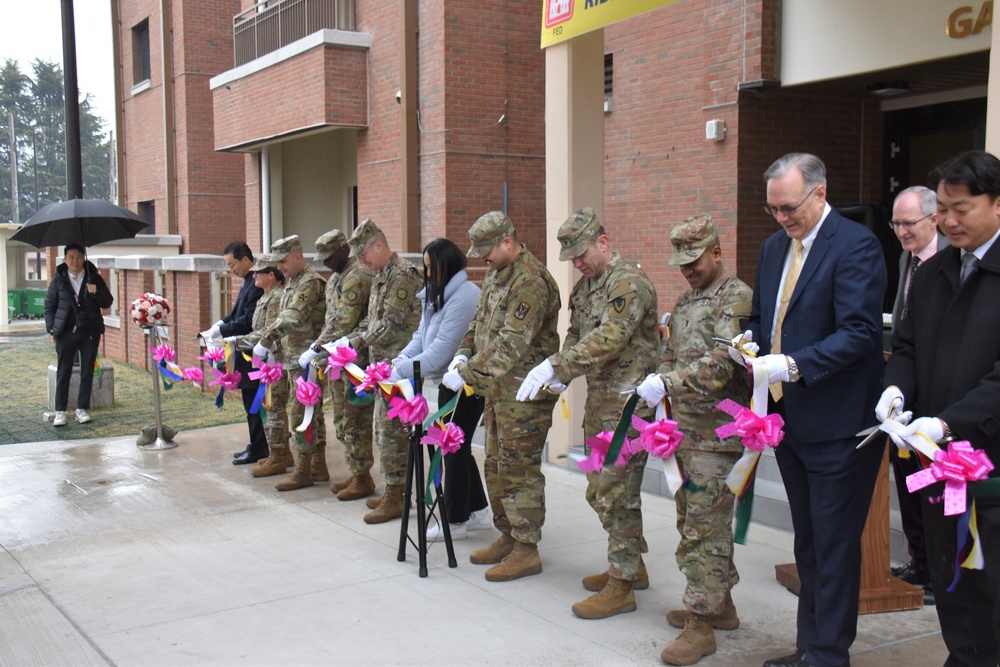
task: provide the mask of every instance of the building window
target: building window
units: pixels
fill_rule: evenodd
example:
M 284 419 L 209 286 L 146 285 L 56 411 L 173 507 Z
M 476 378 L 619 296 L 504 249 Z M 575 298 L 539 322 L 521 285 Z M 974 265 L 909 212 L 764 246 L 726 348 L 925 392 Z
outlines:
M 144 202 L 139 202 L 137 214 L 150 225 L 141 233 L 150 234 L 156 234 L 155 205 L 155 201 L 146 201 Z
M 604 59 L 604 111 L 609 113 L 612 109 L 613 81 L 613 53 L 606 53 Z
M 135 26 L 132 30 L 133 79 L 133 86 L 150 79 L 150 53 L 149 22 L 147 18 Z

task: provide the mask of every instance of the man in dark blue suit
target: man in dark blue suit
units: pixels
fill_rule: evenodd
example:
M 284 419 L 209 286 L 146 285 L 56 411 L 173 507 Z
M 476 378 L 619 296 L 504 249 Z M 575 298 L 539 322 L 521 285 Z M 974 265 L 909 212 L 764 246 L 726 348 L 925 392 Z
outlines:
M 856 450 L 856 433 L 871 425 L 871 403 L 878 398 L 883 365 L 881 307 L 887 277 L 882 250 L 871 230 L 842 217 L 827 204 L 825 164 L 809 154 L 787 154 L 765 171 L 767 198 L 765 209 L 783 227 L 764 242 L 760 254 L 749 327 L 762 355 L 754 363 L 766 369 L 770 380 L 769 412 L 781 414 L 785 420 L 785 438 L 775 451 L 792 515 L 795 559 L 800 582 L 795 653 L 765 662 L 765 667 L 794 666 L 839 667 L 850 664 L 849 649 L 856 636 L 861 567 L 861 538 L 885 443 Z
M 230 314 L 217 322 L 208 330 L 202 334 L 206 340 L 222 337 L 242 336 L 251 332 L 253 316 L 257 302 L 263 294 L 263 290 L 256 287 L 251 269 L 256 262 L 248 245 L 242 241 L 232 241 L 224 248 L 223 257 L 232 275 L 243 280 L 239 294 Z M 234 355 L 234 368 L 241 373 L 240 387 L 247 418 L 250 441 L 245 449 L 234 454 L 233 465 L 251 464 L 266 457 L 269 452 L 260 414 L 251 414 L 250 410 L 259 386 L 259 381 L 252 380 L 247 376 L 253 369 L 252 364 L 244 358 L 242 354 L 238 353 Z

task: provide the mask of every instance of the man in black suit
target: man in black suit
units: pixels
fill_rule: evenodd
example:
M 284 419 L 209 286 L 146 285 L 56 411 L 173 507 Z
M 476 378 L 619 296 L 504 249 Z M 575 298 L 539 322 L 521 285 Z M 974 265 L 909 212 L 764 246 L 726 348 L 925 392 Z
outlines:
M 884 377 L 886 388 L 876 408 L 876 416 L 888 416 L 907 408 L 919 416 L 897 434 L 902 439 L 917 441 L 927 438 L 945 447 L 948 441 L 960 440 L 984 451 L 996 467 L 988 479 L 966 486 L 975 501 L 979 541 L 986 562 L 982 570 L 961 569 L 960 579 L 949 593 L 955 571 L 959 515 L 945 516 L 940 501 L 943 483 L 932 484 L 921 491 L 929 570 L 944 640 L 950 654 L 945 666 L 997 667 L 1000 653 L 1000 494 L 1000 375 L 1000 304 L 1000 242 L 1000 159 L 981 151 L 969 151 L 941 165 L 930 176 L 931 185 L 937 187 L 937 221 L 951 245 L 927 261 L 914 275 L 907 317 L 902 318 L 892 337 L 892 353 Z
M 937 231 L 937 200 L 935 192 L 924 186 L 912 186 L 901 191 L 895 199 L 890 224 L 903 249 L 899 262 L 899 283 L 892 313 L 892 324 L 894 329 L 903 315 L 907 313 L 906 301 L 916 269 L 938 251 L 949 245 L 947 239 Z M 900 459 L 897 447 L 890 447 L 890 457 L 894 472 L 902 530 L 906 539 L 910 558 L 906 564 L 892 569 L 893 575 L 911 584 L 926 587 L 925 601 L 933 601 L 927 564 L 927 556 L 924 540 L 922 512 L 919 495 L 908 493 L 905 477 L 919 470 L 919 465 L 915 457 L 905 455 Z
M 765 173 L 767 199 L 765 209 L 782 227 L 762 244 L 749 326 L 761 354 L 754 363 L 767 372 L 770 382 L 769 412 L 783 415 L 785 438 L 775 451 L 792 515 L 795 559 L 800 582 L 795 653 L 766 661 L 764 667 L 793 666 L 841 667 L 849 664 L 849 649 L 856 636 L 861 567 L 861 537 L 885 444 L 856 450 L 858 432 L 871 424 L 870 406 L 878 394 L 883 364 L 881 306 L 887 278 L 882 250 L 872 231 L 841 216 L 827 204 L 825 164 L 810 154 L 789 154 L 779 159 Z
M 239 294 L 230 314 L 217 322 L 208 330 L 202 334 L 206 341 L 222 337 L 240 336 L 250 333 L 252 329 L 252 317 L 258 301 L 264 291 L 254 285 L 254 274 L 251 270 L 256 261 L 248 245 L 242 241 L 232 241 L 224 249 L 223 258 L 232 275 L 243 280 Z M 259 381 L 251 380 L 248 375 L 253 369 L 252 364 L 244 358 L 242 354 L 238 353 L 234 355 L 234 368 L 241 373 L 240 387 L 247 418 L 250 440 L 245 449 L 234 454 L 233 465 L 250 464 L 267 457 L 269 451 L 260 414 L 251 414 L 250 409 L 259 387 Z

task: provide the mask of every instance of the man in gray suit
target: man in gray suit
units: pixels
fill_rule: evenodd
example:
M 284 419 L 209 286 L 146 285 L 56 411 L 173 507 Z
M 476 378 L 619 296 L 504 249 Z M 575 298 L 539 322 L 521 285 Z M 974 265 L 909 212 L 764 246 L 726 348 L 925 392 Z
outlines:
M 892 315 L 893 329 L 907 313 L 909 290 L 914 273 L 921 263 L 949 245 L 947 239 L 937 229 L 937 198 L 935 192 L 923 186 L 913 186 L 901 191 L 894 201 L 890 225 L 903 247 L 899 263 L 900 279 Z M 927 601 L 931 602 L 930 584 L 919 494 L 909 494 L 904 477 L 920 469 L 915 459 L 901 460 L 896 447 L 890 447 L 890 456 L 893 466 L 903 532 L 906 537 L 910 559 L 908 563 L 892 569 L 893 575 L 912 584 L 924 587 L 929 593 Z

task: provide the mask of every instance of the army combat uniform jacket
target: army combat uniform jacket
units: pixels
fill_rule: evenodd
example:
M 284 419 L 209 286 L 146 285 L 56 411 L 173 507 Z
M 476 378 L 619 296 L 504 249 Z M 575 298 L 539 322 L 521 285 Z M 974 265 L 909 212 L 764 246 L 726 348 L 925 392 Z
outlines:
M 368 320 L 348 336 L 352 347 L 360 352 L 363 348 L 370 348 L 372 361 L 392 359 L 405 347 L 419 324 L 421 307 L 417 293 L 423 288 L 423 277 L 421 271 L 410 262 L 393 253 L 387 263 L 374 277 L 371 284 L 368 306 Z
M 372 283 L 374 276 L 373 272 L 360 264 L 356 258 L 351 258 L 340 272 L 332 274 L 326 285 L 326 321 L 323 330 L 314 343 L 318 345 L 337 340 L 355 331 L 366 328 Z M 358 350 L 357 362 L 363 369 L 368 362 L 368 353 L 366 349 Z
M 297 360 L 298 356 L 308 348 L 317 337 L 325 324 L 325 305 L 324 301 L 325 281 L 318 273 L 306 265 L 297 277 L 288 279 L 280 303 L 280 312 L 276 320 L 265 328 L 261 335 L 261 344 L 268 347 L 279 340 L 286 360 Z

